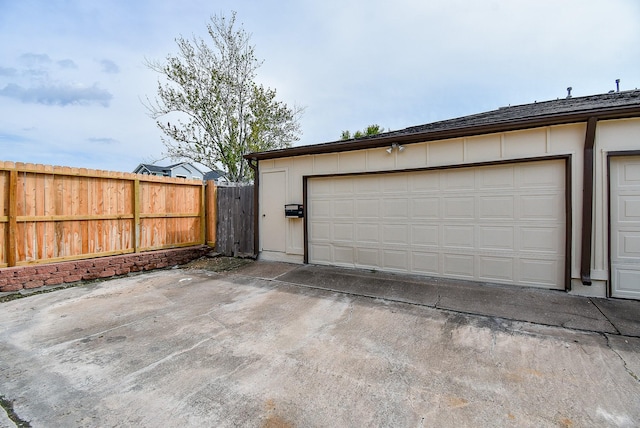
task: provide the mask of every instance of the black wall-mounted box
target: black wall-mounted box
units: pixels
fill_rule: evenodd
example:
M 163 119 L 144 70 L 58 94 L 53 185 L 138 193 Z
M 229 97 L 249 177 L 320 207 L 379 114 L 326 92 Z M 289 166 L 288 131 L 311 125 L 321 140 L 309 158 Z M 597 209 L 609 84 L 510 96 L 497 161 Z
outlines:
M 303 218 L 304 216 L 304 212 L 303 205 L 301 204 L 286 204 L 285 207 L 285 217 L 288 218 Z

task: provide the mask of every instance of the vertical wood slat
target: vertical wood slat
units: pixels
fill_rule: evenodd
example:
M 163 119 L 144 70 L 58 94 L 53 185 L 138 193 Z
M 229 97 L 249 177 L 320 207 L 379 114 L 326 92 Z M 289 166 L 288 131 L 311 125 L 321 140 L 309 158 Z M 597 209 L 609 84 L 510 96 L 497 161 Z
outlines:
M 7 266 L 8 235 L 8 206 L 7 200 L 9 196 L 8 192 L 9 178 L 9 172 L 0 170 L 0 239 L 2 239 L 2 243 L 0 245 L 0 267 Z M 4 163 L 0 161 L 0 168 Z
M 9 195 L 8 202 L 9 206 L 8 215 L 8 229 L 7 250 L 6 250 L 8 266 L 16 266 L 16 255 L 17 251 L 16 246 L 17 216 L 17 192 L 18 172 L 12 169 L 9 173 Z
M 132 241 L 135 253 L 140 252 L 140 235 L 141 231 L 140 218 L 140 180 L 134 180 L 133 200 L 134 222 L 134 226 L 132 229 L 133 236 L 132 237 Z

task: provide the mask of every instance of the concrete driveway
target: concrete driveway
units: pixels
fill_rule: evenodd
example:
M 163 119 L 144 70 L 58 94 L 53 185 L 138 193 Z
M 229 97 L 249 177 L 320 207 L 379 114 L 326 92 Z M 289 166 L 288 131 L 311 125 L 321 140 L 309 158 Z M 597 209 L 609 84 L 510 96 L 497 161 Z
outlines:
M 305 267 L 259 262 L 226 274 L 186 269 L 164 270 L 41 294 L 0 304 L 0 401 L 10 417 L 0 412 L 0 426 L 64 427 L 93 426 L 179 427 L 189 426 L 246 427 L 459 427 L 463 426 L 522 427 L 629 427 L 640 426 L 640 338 L 617 333 L 594 332 L 509 320 L 502 317 L 470 314 L 423 305 L 302 286 L 283 279 L 310 276 Z M 341 281 L 357 281 L 347 275 Z

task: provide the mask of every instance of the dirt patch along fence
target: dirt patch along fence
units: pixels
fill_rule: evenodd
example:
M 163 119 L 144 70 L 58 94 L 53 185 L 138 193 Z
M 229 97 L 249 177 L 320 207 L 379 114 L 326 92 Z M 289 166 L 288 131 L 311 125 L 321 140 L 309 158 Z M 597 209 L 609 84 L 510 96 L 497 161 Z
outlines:
M 63 167 L 7 162 L 0 162 L 0 268 L 25 265 L 68 261 L 162 249 L 185 247 L 204 244 L 206 232 L 204 184 L 200 181 Z

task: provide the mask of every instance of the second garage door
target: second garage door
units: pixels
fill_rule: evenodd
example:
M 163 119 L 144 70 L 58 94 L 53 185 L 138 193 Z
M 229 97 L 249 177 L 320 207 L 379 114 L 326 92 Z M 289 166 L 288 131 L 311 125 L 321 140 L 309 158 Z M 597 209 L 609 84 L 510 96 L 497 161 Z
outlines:
M 501 165 L 407 172 L 308 178 L 307 189 L 308 262 L 315 263 L 491 282 L 565 289 L 565 235 L 566 221 L 565 160 L 546 160 Z
M 610 189 L 611 201 L 610 206 L 611 256 L 611 278 L 612 286 L 611 293 L 612 297 L 640 299 L 640 156 L 613 157 L 610 164 Z

